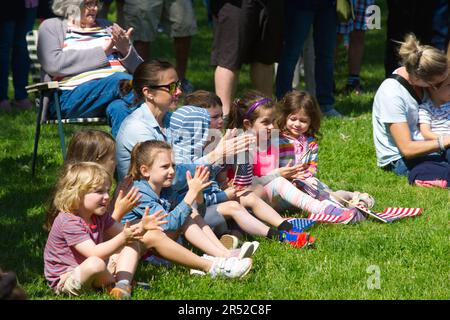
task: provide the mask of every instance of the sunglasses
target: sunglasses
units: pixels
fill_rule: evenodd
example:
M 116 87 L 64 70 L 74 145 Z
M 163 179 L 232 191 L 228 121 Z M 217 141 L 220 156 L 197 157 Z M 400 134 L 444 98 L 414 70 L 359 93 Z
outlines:
M 163 88 L 167 89 L 169 94 L 172 95 L 174 95 L 175 94 L 177 90 L 181 88 L 181 81 L 178 80 L 178 81 L 165 85 L 157 85 L 149 86 L 149 88 L 155 89 L 159 89 Z
M 435 84 L 425 81 L 432 89 L 436 91 L 440 89 L 442 86 L 447 80 L 450 74 L 450 73 L 447 73 L 447 76 L 440 82 L 436 84 Z

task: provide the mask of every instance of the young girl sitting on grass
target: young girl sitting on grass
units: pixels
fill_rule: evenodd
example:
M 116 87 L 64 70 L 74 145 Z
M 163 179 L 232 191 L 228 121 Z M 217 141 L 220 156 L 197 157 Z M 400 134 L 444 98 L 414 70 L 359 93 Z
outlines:
M 139 245 L 135 240 L 140 239 L 146 230 L 158 229 L 160 225 L 165 223 L 162 219 L 160 212 L 150 216 L 146 215 L 139 224 L 131 225 L 127 221 L 123 227 L 120 223 L 114 221 L 107 212 L 111 182 L 111 177 L 101 165 L 91 162 L 81 162 L 68 166 L 58 181 L 53 203 L 59 212 L 50 211 L 46 220 L 46 224 L 50 231 L 44 252 L 44 269 L 45 277 L 50 287 L 58 294 L 65 293 L 79 295 L 83 289 L 92 288 L 112 288 L 109 294 L 118 299 L 125 299 L 131 297 L 131 282 L 136 269 L 139 257 Z
M 169 261 L 185 266 L 194 270 L 201 270 L 202 274 L 207 274 L 213 277 L 221 276 L 231 278 L 244 276 L 248 271 L 250 267 L 247 260 L 243 262 L 234 257 L 225 259 L 223 258 L 207 259 L 199 256 L 168 237 L 163 231 L 158 229 L 147 231 L 141 240 L 142 244 L 140 248 L 144 255 L 150 259 L 149 254 L 155 257 L 159 256 Z M 92 129 L 84 129 L 76 132 L 73 136 L 68 146 L 66 161 L 66 165 L 86 161 L 94 161 L 102 165 L 112 176 L 116 168 L 114 157 L 115 153 L 115 142 L 112 136 L 104 131 Z M 108 213 L 115 209 L 112 215 L 113 219 L 120 222 L 123 217 L 137 202 L 140 198 L 140 194 L 136 195 L 133 186 L 133 180 L 129 181 L 123 180 L 117 187 L 112 203 L 109 207 Z
M 202 217 L 205 213 L 205 207 L 203 201 L 203 190 L 211 184 L 209 180 L 209 169 L 201 164 L 196 168 L 194 178 L 189 171 L 185 172 L 189 191 L 183 196 L 176 192 L 171 188 L 175 173 L 172 151 L 171 147 L 166 142 L 154 140 L 137 143 L 132 150 L 129 174 L 134 180 L 134 186 L 139 189 L 142 195 L 139 205 L 125 216 L 122 221 L 128 220 L 133 221 L 141 219 L 145 208 L 149 207 L 151 213 L 161 210 L 168 213 L 167 219 L 168 223 L 164 228 L 169 237 L 176 239 L 181 233 L 195 247 L 214 257 L 236 257 L 251 264 L 251 260 L 244 260 L 254 253 L 254 245 L 249 242 L 244 243 L 241 249 L 230 250 L 223 246 L 212 230 L 204 221 Z
M 352 192 L 341 190 L 333 192 L 322 182 L 316 178 L 317 171 L 318 149 L 317 136 L 319 133 L 321 118 L 321 114 L 319 106 L 314 97 L 305 91 L 300 91 L 294 90 L 287 93 L 283 99 L 278 103 L 278 111 L 277 126 L 280 131 L 279 148 L 279 166 L 282 167 L 289 164 L 300 165 L 301 170 L 289 179 L 294 180 L 298 188 L 319 200 L 331 200 L 335 203 L 346 204 L 346 201 L 356 204 L 360 202 L 365 206 L 369 208 L 373 207 L 374 201 L 372 197 L 366 193 Z M 365 218 L 359 211 L 355 211 L 356 215 L 351 221 L 355 222 Z
M 429 95 L 423 103 L 419 105 L 419 124 L 420 132 L 425 140 L 437 140 L 439 145 L 440 151 L 445 157 L 446 162 L 450 164 L 450 148 L 445 148 L 443 140 L 445 136 L 450 136 L 450 76 L 438 87 L 428 88 Z M 431 175 L 429 180 L 414 180 L 417 185 L 426 186 L 436 186 L 444 188 L 448 187 L 446 180 L 434 180 Z M 427 173 L 425 168 L 422 173 L 426 177 Z
M 284 167 L 279 167 L 278 159 L 279 155 L 278 146 L 278 132 L 274 130 L 275 110 L 275 106 L 271 99 L 265 97 L 262 93 L 255 91 L 248 91 L 240 98 L 233 103 L 230 125 L 236 128 L 243 129 L 247 132 L 252 132 L 257 138 L 256 152 L 253 155 L 251 171 L 254 176 L 253 185 L 258 184 L 264 186 L 264 191 L 271 205 L 279 209 L 286 209 L 286 206 L 282 207 L 277 200 L 280 198 L 283 205 L 288 204 L 290 209 L 293 207 L 299 208 L 309 213 L 320 214 L 328 214 L 340 216 L 338 222 L 342 223 L 346 223 L 351 220 L 356 213 L 357 209 L 343 209 L 328 200 L 322 201 L 317 200 L 293 186 L 289 180 L 294 178 L 304 171 L 303 165 L 299 164 L 294 164 L 293 161 L 288 162 Z
M 249 192 L 240 198 L 236 198 L 236 191 L 233 187 L 227 188 L 224 193 L 219 187 L 216 181 L 215 172 L 222 170 L 223 165 L 216 165 L 220 170 L 210 170 L 214 173 L 211 179 L 215 188 L 205 189 L 205 198 L 211 198 L 210 193 L 219 190 L 226 195 L 218 198 L 213 205 L 207 205 L 204 221 L 217 230 L 217 223 L 225 222 L 224 218 L 233 219 L 242 230 L 251 235 L 266 237 L 270 239 L 277 238 L 290 227 L 290 223 L 283 223 L 285 219 L 281 218 L 273 209 L 257 196 Z M 174 134 L 173 148 L 177 165 L 177 182 L 175 186 L 180 194 L 187 188 L 179 188 L 182 184 L 180 179 L 179 164 L 186 165 L 204 157 L 204 153 L 212 131 L 218 142 L 222 140 L 219 130 L 213 131 L 219 128 L 211 128 L 210 115 L 209 110 L 217 109 L 217 105 L 205 110 L 205 106 L 220 100 L 209 98 L 204 91 L 196 91 L 186 97 L 185 101 L 188 105 L 178 108 L 172 115 L 170 123 L 170 129 L 178 134 Z M 238 238 L 225 234 L 220 239 L 227 247 L 238 243 Z M 271 228 L 258 219 L 261 215 L 268 217 L 267 222 L 273 226 L 281 226 L 277 229 Z M 257 212 L 255 217 L 247 211 L 246 206 Z M 303 246 L 306 242 L 298 242 L 294 246 Z M 200 105 L 204 108 L 200 108 L 193 105 Z

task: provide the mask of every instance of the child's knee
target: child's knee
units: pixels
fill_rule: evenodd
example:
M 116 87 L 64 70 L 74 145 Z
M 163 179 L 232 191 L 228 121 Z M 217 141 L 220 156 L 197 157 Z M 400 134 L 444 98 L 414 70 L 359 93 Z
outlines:
M 167 237 L 165 233 L 159 230 L 148 230 L 144 235 L 142 241 L 143 246 L 144 244 L 145 249 L 149 249 L 155 247 L 158 243 L 159 242 L 164 240 L 162 239 L 167 239 Z
M 223 203 L 219 204 L 219 205 L 217 208 L 217 210 L 221 215 L 226 216 L 232 216 L 240 212 L 243 208 L 241 204 L 236 201 L 232 200 L 233 201 L 227 201 Z
M 100 258 L 95 256 L 92 256 L 88 258 L 83 262 L 85 268 L 92 274 L 97 274 L 105 271 L 107 268 L 105 261 Z

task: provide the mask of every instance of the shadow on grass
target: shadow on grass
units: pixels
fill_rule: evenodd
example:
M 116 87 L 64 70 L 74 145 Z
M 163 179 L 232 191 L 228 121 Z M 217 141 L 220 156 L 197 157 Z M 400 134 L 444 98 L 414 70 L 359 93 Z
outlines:
M 48 202 L 53 186 L 55 167 L 48 168 L 49 174 L 42 174 L 32 180 L 29 168 L 24 170 L 24 164 L 31 162 L 31 156 L 22 156 L 17 158 L 7 157 L 0 160 L 0 171 L 5 173 L 2 177 L 3 185 L 0 194 L 0 242 L 4 248 L 9 249 L 0 251 L 0 267 L 5 270 L 11 270 L 17 273 L 21 283 L 30 283 L 43 276 L 43 252 L 48 233 L 43 228 L 45 217 L 45 206 Z

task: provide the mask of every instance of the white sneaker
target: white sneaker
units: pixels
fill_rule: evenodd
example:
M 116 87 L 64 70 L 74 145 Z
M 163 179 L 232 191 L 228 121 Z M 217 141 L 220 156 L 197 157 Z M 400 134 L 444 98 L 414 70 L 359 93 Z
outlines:
M 190 269 L 190 275 L 192 275 L 203 276 L 207 274 L 203 271 L 196 269 Z M 201 258 L 208 260 L 213 261 L 217 258 L 210 255 L 204 254 L 203 254 Z
M 251 242 L 253 245 L 253 251 L 252 255 L 255 254 L 255 253 L 257 250 L 260 244 L 258 241 L 253 241 Z
M 229 234 L 224 234 L 220 239 L 220 241 L 228 250 L 235 249 L 238 247 L 239 240 L 236 236 Z
M 241 278 L 245 276 L 250 270 L 252 266 L 252 262 L 251 258 L 238 259 L 237 257 L 226 258 L 217 257 L 213 263 L 212 267 L 208 273 L 210 274 L 212 278 L 223 276 L 229 278 Z
M 200 270 L 196 269 L 190 269 L 190 275 L 203 276 L 207 275 L 206 274 L 206 273 Z
M 239 253 L 237 257 L 239 259 L 248 258 L 252 256 L 254 252 L 255 252 L 253 243 L 251 242 L 244 242 L 240 249 L 239 248 Z

